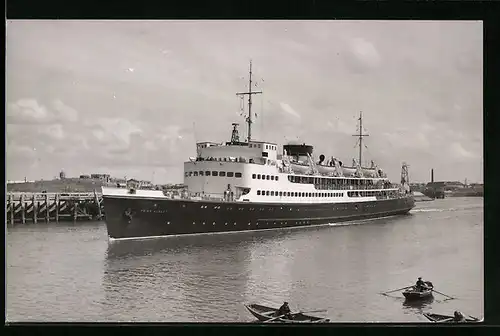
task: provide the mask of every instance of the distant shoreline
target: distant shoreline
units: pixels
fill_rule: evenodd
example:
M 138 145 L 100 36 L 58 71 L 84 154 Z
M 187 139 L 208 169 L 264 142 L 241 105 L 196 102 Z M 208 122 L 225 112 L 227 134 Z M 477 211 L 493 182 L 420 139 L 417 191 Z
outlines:
M 18 183 L 7 183 L 7 192 L 24 192 L 39 193 L 44 192 L 51 193 L 74 192 L 87 192 L 100 191 L 101 187 L 107 183 L 98 179 L 66 178 L 64 179 L 60 179 Z

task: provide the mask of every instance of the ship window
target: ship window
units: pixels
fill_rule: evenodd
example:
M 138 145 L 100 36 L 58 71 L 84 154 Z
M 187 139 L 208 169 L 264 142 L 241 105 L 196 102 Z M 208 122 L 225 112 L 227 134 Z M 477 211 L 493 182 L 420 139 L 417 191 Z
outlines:
M 283 196 L 283 192 L 280 191 L 279 194 L 280 197 Z
M 194 173 L 193 171 L 193 176 L 198 176 L 198 172 L 196 170 Z
M 275 180 L 278 181 L 279 177 L 277 176 L 275 176 Z
M 199 171 L 199 176 L 204 176 L 204 171 Z
M 252 179 L 256 179 L 256 174 L 252 174 Z
M 185 177 L 188 177 L 189 176 L 188 172 L 185 172 Z
M 205 176 L 210 176 L 210 171 L 206 171 L 205 174 Z
M 278 196 L 278 191 L 275 191 L 275 195 Z
M 236 172 L 235 175 L 236 178 L 241 178 L 242 177 L 242 173 L 238 172 Z
M 270 176 L 268 175 L 266 175 L 266 180 L 270 180 Z
M 298 192 L 294 192 L 294 197 L 298 197 Z
M 226 172 L 222 171 L 220 171 L 219 174 L 220 177 L 225 177 L 226 176 Z
M 261 175 L 259 174 L 257 174 L 257 179 L 261 179 Z
M 192 176 L 194 174 L 191 172 L 189 172 L 189 176 Z
M 257 195 L 260 195 L 261 193 L 261 191 L 259 190 L 257 190 Z
M 274 191 L 271 191 L 271 196 L 274 196 Z
M 287 192 L 287 196 L 290 197 L 290 192 Z
M 216 171 L 212 171 L 212 176 L 218 176 L 218 172 Z
M 234 175 L 234 173 L 232 172 L 227 172 L 227 177 L 233 177 Z
M 269 196 L 269 191 L 266 191 L 266 196 Z

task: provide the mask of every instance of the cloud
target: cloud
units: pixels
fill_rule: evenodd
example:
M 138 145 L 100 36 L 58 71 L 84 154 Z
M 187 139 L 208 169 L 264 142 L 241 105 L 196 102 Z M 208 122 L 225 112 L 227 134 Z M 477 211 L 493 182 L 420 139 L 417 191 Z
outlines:
M 9 103 L 7 109 L 7 123 L 16 124 L 24 124 L 41 123 L 46 122 L 49 116 L 49 113 L 46 107 L 39 105 L 35 99 L 21 99 L 13 103 Z
M 60 100 L 55 100 L 53 103 L 54 108 L 57 113 L 56 112 L 56 117 L 62 121 L 73 122 L 77 122 L 79 118 L 79 116 L 78 111 L 77 111 L 71 107 L 66 105 Z
M 95 138 L 102 144 L 111 146 L 115 145 L 119 145 L 120 148 L 130 145 L 131 134 L 142 133 L 142 129 L 137 125 L 131 121 L 123 118 L 109 118 L 105 117 L 103 118 L 99 118 L 95 121 L 88 123 L 87 126 L 90 130 Z
M 283 111 L 292 116 L 293 116 L 298 119 L 301 119 L 301 115 L 292 108 L 289 104 L 282 102 L 280 102 L 280 106 L 282 110 Z
M 467 150 L 463 147 L 461 143 L 457 142 L 455 142 L 450 145 L 450 151 L 453 156 L 457 159 L 473 159 L 479 157 L 474 153 L 472 152 Z
M 51 124 L 53 125 L 45 126 L 41 126 L 39 132 L 48 136 L 56 140 L 61 140 L 65 138 L 65 131 L 63 130 L 63 126 L 60 124 Z
M 265 94 L 256 96 L 253 107 L 258 116 L 253 127 L 253 137 L 282 143 L 284 136 L 291 138 L 297 136 L 324 153 L 331 151 L 348 162 L 355 153 L 356 111 L 364 110 L 368 137 L 366 143 L 374 158 L 382 167 L 394 167 L 394 176 L 398 176 L 402 158 L 413 164 L 412 172 L 427 179 L 429 164 L 452 176 L 472 176 L 478 169 L 473 167 L 474 160 L 457 147 L 452 151 L 450 145 L 456 141 L 467 153 L 479 153 L 482 140 L 482 23 L 456 22 L 295 22 L 291 21 L 189 22 L 139 22 L 15 21 L 10 23 L 6 38 L 6 105 L 7 141 L 23 147 L 18 153 L 28 155 L 26 148 L 38 148 L 35 153 L 46 152 L 38 168 L 30 171 L 38 179 L 42 174 L 53 176 L 62 164 L 69 171 L 123 165 L 123 171 L 138 164 L 153 165 L 174 164 L 182 169 L 182 161 L 195 152 L 194 139 L 220 141 L 229 138 L 231 122 L 241 122 L 241 138 L 246 134 L 243 119 L 234 115 L 240 105 L 234 93 L 245 89 L 247 82 L 238 78 L 248 75 L 248 60 L 252 57 L 254 75 Z M 7 163 L 10 172 L 20 172 L 32 164 L 29 158 L 21 159 L 22 155 Z M 193 120 L 199 125 L 194 136 L 192 130 Z M 458 161 L 463 172 L 456 169 Z M 133 43 L 135 48 L 123 48 Z
M 379 53 L 374 44 L 362 38 L 354 38 L 348 41 L 350 53 L 346 55 L 350 63 L 355 69 L 359 70 L 370 69 L 375 68 L 379 66 L 381 62 L 381 57 Z
M 74 109 L 66 105 L 59 99 L 53 101 L 51 105 L 52 108 L 48 108 L 40 103 L 35 99 L 22 98 L 13 103 L 9 103 L 7 107 L 7 124 L 39 124 L 62 123 L 66 123 L 68 122 L 73 123 L 78 121 L 78 112 Z

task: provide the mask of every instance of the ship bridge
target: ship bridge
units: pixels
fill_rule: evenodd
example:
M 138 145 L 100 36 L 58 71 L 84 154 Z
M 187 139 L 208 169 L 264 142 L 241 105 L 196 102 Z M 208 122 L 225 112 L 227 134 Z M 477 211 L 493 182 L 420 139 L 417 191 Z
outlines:
M 220 161 L 233 161 L 242 158 L 246 161 L 252 160 L 256 163 L 267 160 L 259 160 L 264 159 L 276 161 L 277 157 L 277 144 L 270 142 L 251 141 L 249 142 L 228 142 L 224 144 L 209 142 L 203 142 L 197 143 L 197 161 L 213 160 Z

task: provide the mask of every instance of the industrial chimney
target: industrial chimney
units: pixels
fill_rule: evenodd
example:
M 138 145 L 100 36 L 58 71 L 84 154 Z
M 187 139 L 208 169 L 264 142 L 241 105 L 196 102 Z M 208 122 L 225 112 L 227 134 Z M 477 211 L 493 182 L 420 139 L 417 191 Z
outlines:
M 431 183 L 435 182 L 434 181 L 434 171 L 435 170 L 431 169 Z

